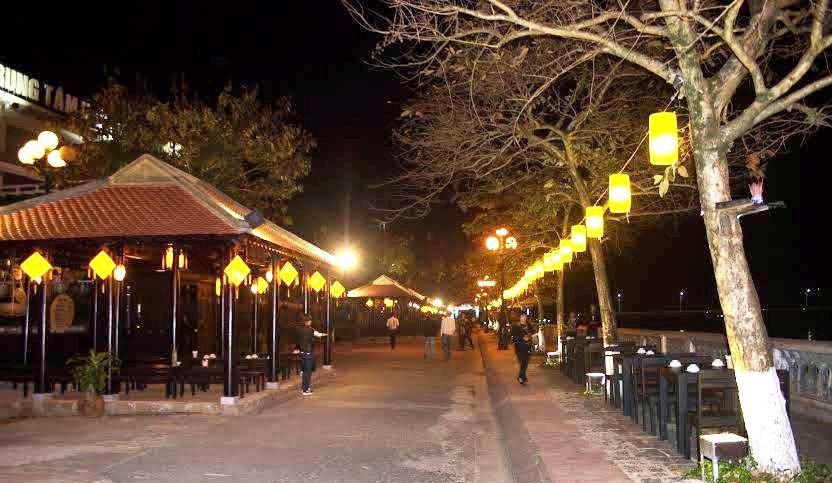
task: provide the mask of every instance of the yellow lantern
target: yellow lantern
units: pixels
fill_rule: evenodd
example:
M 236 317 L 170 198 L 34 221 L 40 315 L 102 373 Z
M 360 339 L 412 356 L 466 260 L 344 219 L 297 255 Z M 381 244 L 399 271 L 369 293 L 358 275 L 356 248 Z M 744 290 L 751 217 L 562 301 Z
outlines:
M 280 279 L 285 285 L 290 286 L 294 281 L 298 274 L 298 272 L 295 268 L 291 263 L 287 261 L 283 266 L 279 272 L 278 275 Z
M 678 131 L 676 115 L 674 112 L 660 112 L 649 115 L 649 152 L 651 164 L 655 165 L 666 166 L 675 164 L 678 160 Z
M 421 312 L 426 313 L 428 312 L 429 308 L 428 306 L 422 306 L 421 308 Z
M 535 279 L 534 276 L 534 271 L 532 267 L 528 268 L 527 268 L 522 279 L 524 281 L 528 283 L 529 283 Z
M 604 231 L 604 218 L 603 207 L 598 206 L 586 207 L 585 218 L 585 222 L 587 230 L 586 236 L 590 238 L 599 238 L 603 237 Z
M 236 255 L 224 270 L 224 272 L 228 278 L 228 280 L 236 286 L 239 286 L 246 278 L 250 274 L 250 269 L 246 263 L 242 259 L 239 255 Z
M 563 264 L 562 257 L 559 251 L 557 251 L 553 250 L 552 257 L 552 259 L 554 270 L 563 270 Z
M 561 263 L 568 263 L 572 261 L 572 247 L 570 239 L 562 239 L 559 247 L 559 251 L 561 258 Z
M 118 264 L 115 268 L 113 272 L 113 276 L 115 280 L 120 282 L 124 280 L 126 276 L 126 267 L 122 264 Z
M 51 265 L 39 252 L 36 251 L 26 259 L 20 266 L 21 270 L 32 279 L 40 278 L 53 267 Z
M 267 291 L 268 287 L 268 282 L 262 277 L 258 277 L 255 282 L 258 289 L 258 293 L 264 293 Z
M 215 280 L 215 294 L 218 296 L 222 295 L 221 294 L 222 283 L 220 278 L 218 276 Z
M 365 305 L 369 308 L 373 307 L 374 304 L 372 299 L 367 299 Z
M 334 281 L 330 287 L 330 294 L 336 298 L 340 298 L 343 293 L 345 292 L 345 289 L 341 283 L 337 281 Z
M 543 261 L 538 261 L 534 266 L 535 275 L 535 279 L 543 278 L 544 274 L 544 265 Z
M 311 277 L 307 281 L 308 285 L 312 288 L 318 293 L 323 288 L 326 283 L 325 278 L 316 270 Z
M 543 263 L 545 272 L 551 272 L 555 270 L 554 255 L 551 251 L 544 255 Z
M 586 227 L 582 225 L 573 225 L 571 228 L 571 241 L 573 253 L 582 252 L 586 251 Z
M 614 174 L 609 176 L 609 211 L 612 213 L 628 213 L 631 208 L 631 192 L 629 176 L 626 174 Z
M 97 276 L 101 278 L 102 280 L 108 278 L 115 268 L 116 264 L 108 254 L 103 249 L 90 261 L 89 266 Z

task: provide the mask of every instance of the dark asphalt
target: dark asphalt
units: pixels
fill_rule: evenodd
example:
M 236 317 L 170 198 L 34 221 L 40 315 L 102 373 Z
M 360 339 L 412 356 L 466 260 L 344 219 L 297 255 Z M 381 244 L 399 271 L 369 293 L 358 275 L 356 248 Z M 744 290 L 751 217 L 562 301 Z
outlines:
M 232 482 L 475 482 L 501 483 L 510 481 L 498 430 L 493 415 L 479 351 L 454 352 L 452 362 L 423 360 L 421 342 L 403 342 L 394 353 L 383 345 L 343 348 L 335 360 L 336 377 L 307 397 L 300 397 L 270 408 L 258 415 L 234 417 L 180 416 L 109 417 L 96 420 L 80 418 L 29 419 L 0 426 L 0 481 L 5 482 Z

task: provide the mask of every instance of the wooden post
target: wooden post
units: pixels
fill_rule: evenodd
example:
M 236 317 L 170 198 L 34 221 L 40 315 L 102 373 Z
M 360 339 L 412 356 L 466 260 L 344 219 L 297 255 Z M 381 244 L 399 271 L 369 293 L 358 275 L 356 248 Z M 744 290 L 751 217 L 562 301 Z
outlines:
M 277 268 L 276 258 L 273 254 L 271 257 L 271 268 L 273 275 L 271 286 L 270 308 L 271 310 L 271 322 L 269 334 L 269 346 L 270 360 L 267 375 L 267 389 L 278 389 L 279 353 L 279 290 L 280 286 Z
M 109 356 L 112 358 L 113 354 L 114 332 L 113 327 L 113 286 L 114 282 L 112 274 L 107 280 L 108 307 L 107 310 L 107 351 Z M 108 395 L 112 394 L 112 363 L 108 367 L 108 371 L 105 392 Z
M 174 245 L 173 250 L 173 257 L 171 271 L 171 291 L 170 306 L 171 328 L 171 335 L 170 339 L 171 347 L 171 364 L 175 365 L 178 360 L 177 337 L 178 328 L 179 282 L 179 258 L 180 248 Z
M 325 316 L 326 314 L 325 325 L 325 331 L 327 335 L 325 336 L 324 359 L 323 366 L 326 370 L 332 368 L 332 351 L 333 339 L 332 328 L 331 305 L 330 283 L 328 280 L 326 288 L 327 292 L 325 301 L 326 305 Z
M 46 291 L 47 280 L 44 278 L 41 285 L 41 317 L 39 333 L 40 339 L 40 364 L 36 386 L 35 393 L 42 394 L 47 393 L 47 376 L 46 363 L 47 341 L 47 289 Z
M 234 378 L 235 373 L 234 368 L 235 362 L 233 322 L 234 316 L 234 296 L 235 287 L 229 280 L 223 287 L 224 297 L 227 297 L 225 306 L 226 308 L 226 332 L 225 336 L 224 373 L 224 384 L 222 404 L 234 404 L 237 394 L 237 389 Z M 234 256 L 233 247 L 226 259 L 230 262 Z
M 28 366 L 29 339 L 30 330 L 30 313 L 31 305 L 30 301 L 32 293 L 31 288 L 31 280 L 27 278 L 26 283 L 25 315 L 23 337 L 23 362 L 24 366 Z M 14 287 L 13 285 L 12 294 L 12 300 L 14 300 Z
M 91 325 L 93 339 L 92 342 L 93 350 L 98 351 L 97 343 L 98 335 L 98 297 L 99 299 L 98 290 L 98 278 L 94 273 L 92 276 L 92 303 L 93 301 Z

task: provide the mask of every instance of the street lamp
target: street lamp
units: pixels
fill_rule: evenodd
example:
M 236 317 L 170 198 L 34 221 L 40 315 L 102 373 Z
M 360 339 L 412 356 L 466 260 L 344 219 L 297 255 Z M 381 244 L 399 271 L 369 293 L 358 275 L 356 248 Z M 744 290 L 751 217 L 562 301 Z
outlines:
M 504 256 L 506 251 L 517 249 L 517 240 L 513 236 L 509 236 L 509 229 L 502 227 L 495 230 L 495 234 L 486 238 L 485 244 L 487 249 L 491 252 L 500 255 L 499 263 L 500 273 L 499 287 L 500 299 L 500 312 L 502 321 L 507 321 L 504 299 L 503 295 L 505 290 Z M 508 338 L 503 334 L 498 343 L 498 349 L 503 350 L 507 348 L 508 342 Z M 500 330 L 505 330 L 502 326 Z
M 348 248 L 344 248 L 337 256 L 338 260 L 338 264 L 341 269 L 345 271 L 353 271 L 358 265 L 358 256 L 352 249 Z
M 54 132 L 46 130 L 40 133 L 37 138 L 26 142 L 18 151 L 18 158 L 21 164 L 33 166 L 38 160 L 45 159 L 49 167 L 56 169 L 64 168 L 67 164 L 65 158 L 62 154 L 63 147 L 59 147 L 59 138 Z M 42 170 L 44 173 L 44 188 L 47 193 L 50 187 L 49 170 Z
M 804 292 L 804 305 L 803 309 L 805 310 L 808 306 L 808 298 L 811 293 L 812 288 L 806 288 Z
M 620 314 L 621 310 L 622 296 L 622 292 L 620 289 L 617 293 L 618 311 Z
M 681 312 L 682 310 L 683 300 L 685 293 L 684 289 L 679 292 L 679 311 Z

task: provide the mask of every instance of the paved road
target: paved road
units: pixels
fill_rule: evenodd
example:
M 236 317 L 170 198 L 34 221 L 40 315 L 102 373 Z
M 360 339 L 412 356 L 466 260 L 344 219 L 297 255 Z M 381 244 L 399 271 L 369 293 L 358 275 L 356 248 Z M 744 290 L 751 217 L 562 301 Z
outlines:
M 357 347 L 336 356 L 337 376 L 309 397 L 295 399 L 253 416 L 229 417 L 182 416 L 43 419 L 32 419 L 0 425 L 0 482 L 207 482 L 477 482 L 500 483 L 508 481 L 505 460 L 488 394 L 479 351 L 454 352 L 453 361 L 424 361 L 419 344 L 404 344 L 392 354 L 386 346 Z

